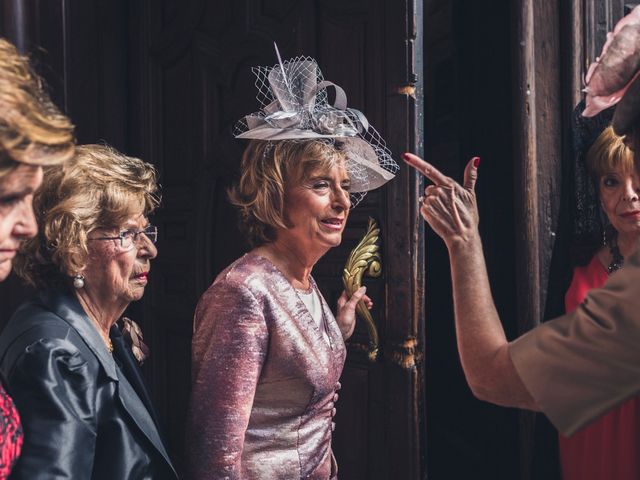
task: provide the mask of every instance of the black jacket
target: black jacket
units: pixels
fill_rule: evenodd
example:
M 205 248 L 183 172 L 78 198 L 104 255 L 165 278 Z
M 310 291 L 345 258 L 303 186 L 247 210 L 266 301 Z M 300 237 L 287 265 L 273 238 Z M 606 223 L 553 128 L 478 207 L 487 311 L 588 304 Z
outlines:
M 46 292 L 23 304 L 15 313 L 0 337 L 0 369 L 7 381 L 10 393 L 20 414 L 24 432 L 24 443 L 21 455 L 11 475 L 11 479 L 101 479 L 110 480 L 173 479 L 177 478 L 161 437 L 151 401 L 135 359 L 123 340 L 118 327 L 114 326 L 110 332 L 114 348 L 113 354 L 109 353 L 100 335 L 74 296 L 68 293 Z

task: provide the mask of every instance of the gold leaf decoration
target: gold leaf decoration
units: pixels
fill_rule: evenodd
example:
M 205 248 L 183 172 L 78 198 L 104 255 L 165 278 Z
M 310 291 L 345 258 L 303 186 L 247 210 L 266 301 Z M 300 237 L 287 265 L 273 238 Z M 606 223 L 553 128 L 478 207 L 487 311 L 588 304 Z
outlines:
M 343 282 L 349 297 L 362 286 L 362 280 L 365 275 L 374 278 L 380 277 L 382 270 L 381 259 L 379 253 L 379 236 L 380 230 L 376 222 L 373 218 L 369 218 L 367 231 L 362 239 L 352 251 L 346 263 L 343 273 Z M 363 300 L 360 300 L 356 308 L 357 315 L 365 322 L 369 338 L 369 342 L 368 357 L 370 361 L 376 361 L 379 350 L 379 340 L 377 328 L 372 317 Z

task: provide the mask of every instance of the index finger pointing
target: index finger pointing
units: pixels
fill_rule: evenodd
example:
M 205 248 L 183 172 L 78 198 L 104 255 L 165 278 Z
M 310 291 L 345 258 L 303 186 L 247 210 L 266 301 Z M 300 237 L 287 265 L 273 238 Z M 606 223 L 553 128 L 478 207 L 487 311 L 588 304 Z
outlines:
M 437 185 L 444 185 L 449 186 L 453 183 L 450 178 L 443 174 L 433 166 L 416 155 L 409 153 L 404 153 L 403 158 L 407 164 L 413 167 Z

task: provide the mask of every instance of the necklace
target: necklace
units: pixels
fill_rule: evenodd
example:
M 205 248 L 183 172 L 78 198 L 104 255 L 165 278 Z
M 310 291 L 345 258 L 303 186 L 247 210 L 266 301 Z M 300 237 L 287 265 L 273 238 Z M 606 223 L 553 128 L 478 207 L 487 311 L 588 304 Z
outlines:
M 305 289 L 306 288 L 300 288 L 294 287 L 294 288 L 298 294 L 299 293 L 305 295 L 310 295 L 314 291 L 313 287 L 309 281 L 309 287 Z
M 612 261 L 607 268 L 607 271 L 609 275 L 623 267 L 624 262 L 624 258 L 619 249 L 617 242 L 617 238 L 618 237 L 614 236 L 609 243 L 609 249 L 612 257 Z
M 107 345 L 107 349 L 110 354 L 112 354 L 114 349 L 113 346 L 111 339 L 109 339 Z

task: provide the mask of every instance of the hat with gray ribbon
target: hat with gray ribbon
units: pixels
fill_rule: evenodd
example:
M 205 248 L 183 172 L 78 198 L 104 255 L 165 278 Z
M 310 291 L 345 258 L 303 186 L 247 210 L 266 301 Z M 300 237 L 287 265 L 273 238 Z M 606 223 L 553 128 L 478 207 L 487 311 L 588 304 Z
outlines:
M 272 67 L 254 67 L 253 71 L 256 76 L 257 98 L 263 108 L 246 116 L 236 124 L 234 133 L 237 138 L 271 141 L 292 140 L 305 141 L 309 140 L 332 141 L 339 139 L 347 160 L 346 167 L 350 177 L 352 194 L 361 194 L 379 187 L 394 177 L 399 168 L 381 136 L 369 123 L 363 113 L 353 108 L 347 108 L 347 99 L 345 91 L 334 83 L 324 80 L 317 62 L 309 57 L 298 57 L 282 62 L 276 45 L 277 64 Z M 333 104 L 329 104 L 328 89 L 333 89 L 336 95 Z

